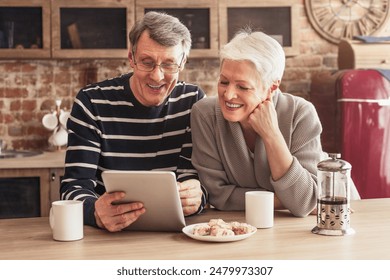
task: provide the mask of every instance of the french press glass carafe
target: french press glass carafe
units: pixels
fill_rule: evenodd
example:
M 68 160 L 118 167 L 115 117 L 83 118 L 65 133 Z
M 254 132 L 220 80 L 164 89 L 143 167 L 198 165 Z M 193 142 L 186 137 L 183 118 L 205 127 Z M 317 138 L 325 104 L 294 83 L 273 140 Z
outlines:
M 329 154 L 330 159 L 325 160 L 318 163 L 317 168 L 318 189 L 317 190 L 317 226 L 312 229 L 313 233 L 324 235 L 329 235 L 336 236 L 352 234 L 356 232 L 350 227 L 350 179 L 351 165 L 346 161 L 339 159 L 340 154 Z

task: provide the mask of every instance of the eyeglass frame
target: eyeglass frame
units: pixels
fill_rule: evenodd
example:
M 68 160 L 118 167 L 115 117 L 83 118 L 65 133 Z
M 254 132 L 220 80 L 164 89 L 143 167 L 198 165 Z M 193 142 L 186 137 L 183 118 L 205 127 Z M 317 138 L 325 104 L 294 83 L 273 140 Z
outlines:
M 181 62 L 180 60 L 180 64 L 174 63 L 163 63 L 157 64 L 154 62 L 153 61 L 153 66 L 150 70 L 140 69 L 138 66 L 138 64 L 135 58 L 135 54 L 133 49 L 132 52 L 132 53 L 134 64 L 135 66 L 136 64 L 137 69 L 144 72 L 150 72 L 154 71 L 157 66 L 161 72 L 165 74 L 175 74 L 179 72 L 185 57 L 185 53 L 183 51 Z M 162 69 L 162 65 L 175 65 L 178 67 L 177 71 L 173 72 L 166 72 L 166 71 L 163 67 Z M 141 64 L 146 67 L 145 63 L 144 65 L 141 59 Z

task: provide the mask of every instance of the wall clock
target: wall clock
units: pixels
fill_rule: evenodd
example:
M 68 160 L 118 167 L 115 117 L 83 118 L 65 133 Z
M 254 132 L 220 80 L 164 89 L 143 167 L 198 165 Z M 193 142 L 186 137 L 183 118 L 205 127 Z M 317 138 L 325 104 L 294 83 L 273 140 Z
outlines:
M 337 44 L 343 38 L 351 39 L 355 36 L 362 35 L 370 35 L 380 30 L 384 25 L 390 15 L 389 12 L 390 0 L 305 0 L 305 4 L 306 10 L 309 20 L 316 31 L 326 39 L 331 42 Z

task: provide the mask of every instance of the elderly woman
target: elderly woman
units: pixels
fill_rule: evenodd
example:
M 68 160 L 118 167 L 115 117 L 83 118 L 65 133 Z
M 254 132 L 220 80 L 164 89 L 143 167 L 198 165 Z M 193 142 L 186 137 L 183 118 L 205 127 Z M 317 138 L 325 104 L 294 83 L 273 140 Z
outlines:
M 305 99 L 281 92 L 279 88 L 285 67 L 285 54 L 280 44 L 271 37 L 261 32 L 254 32 L 243 30 L 221 49 L 220 56 L 221 64 L 218 85 L 218 96 L 204 99 L 196 104 L 192 110 L 191 123 L 193 142 L 192 160 L 202 183 L 208 191 L 210 204 L 219 210 L 245 210 L 245 192 L 255 190 L 271 191 L 275 193 L 275 209 L 289 209 L 294 216 L 306 216 L 316 207 L 317 163 L 325 158 L 321 145 L 320 136 L 322 128 L 314 106 Z M 355 189 L 354 197 L 358 196 Z

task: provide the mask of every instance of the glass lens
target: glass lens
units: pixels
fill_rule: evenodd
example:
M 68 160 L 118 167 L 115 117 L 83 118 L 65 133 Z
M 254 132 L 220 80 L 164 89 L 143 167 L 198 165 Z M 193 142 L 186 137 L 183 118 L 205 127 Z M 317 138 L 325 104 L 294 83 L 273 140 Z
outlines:
M 179 68 L 180 67 L 176 64 L 161 64 L 159 68 L 163 70 L 163 72 L 168 73 L 174 73 L 178 72 Z
M 138 68 L 139 66 L 140 70 L 147 71 L 151 71 L 155 68 L 155 64 L 154 62 L 144 61 L 140 61 L 142 62 L 138 64 Z

